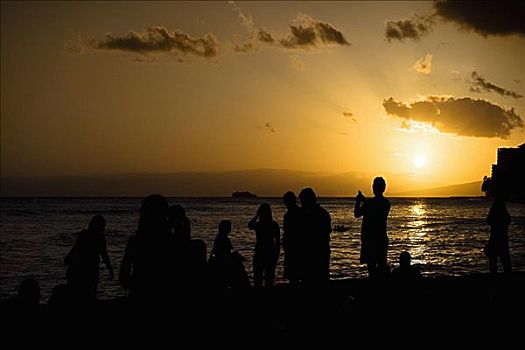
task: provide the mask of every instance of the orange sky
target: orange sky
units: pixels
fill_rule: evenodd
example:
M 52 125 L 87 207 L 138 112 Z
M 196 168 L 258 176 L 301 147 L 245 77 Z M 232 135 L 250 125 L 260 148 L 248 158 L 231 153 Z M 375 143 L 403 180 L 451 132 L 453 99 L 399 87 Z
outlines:
M 498 23 L 497 16 L 460 17 L 464 10 L 471 14 L 473 9 L 429 2 L 245 2 L 237 3 L 215 2 L 16 3 L 1 2 L 1 177 L 135 173 L 164 173 L 180 171 L 218 171 L 267 168 L 297 170 L 333 174 L 352 172 L 370 176 L 387 173 L 400 179 L 395 192 L 475 181 L 489 174 L 498 146 L 512 147 L 524 142 L 525 88 L 525 35 L 521 11 L 513 10 L 518 22 Z M 506 4 L 495 9 L 475 8 L 487 14 L 522 5 Z

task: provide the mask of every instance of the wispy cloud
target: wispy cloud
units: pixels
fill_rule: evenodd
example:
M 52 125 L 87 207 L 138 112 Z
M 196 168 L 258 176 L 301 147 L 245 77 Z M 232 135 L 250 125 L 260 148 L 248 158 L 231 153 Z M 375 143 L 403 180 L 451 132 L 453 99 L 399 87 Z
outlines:
M 253 44 L 251 42 L 247 42 L 243 44 L 236 43 L 234 47 L 234 51 L 239 52 L 247 52 L 253 50 L 254 48 Z
M 470 91 L 474 92 L 479 93 L 483 91 L 488 92 L 494 92 L 506 97 L 511 97 L 517 99 L 524 96 L 514 91 L 508 90 L 488 81 L 477 73 L 476 71 L 472 71 L 471 78 L 474 80 L 471 83 Z
M 420 73 L 425 75 L 429 75 L 431 73 L 432 69 L 432 54 L 426 54 L 425 56 L 421 58 L 416 61 L 413 67 L 414 70 Z
M 254 25 L 253 18 L 250 13 L 247 12 L 242 10 L 234 1 L 228 1 L 228 4 L 237 15 L 241 22 L 241 25 L 247 29 L 250 34 L 254 34 Z
M 262 126 L 257 126 L 257 129 L 261 129 L 268 132 L 273 133 L 277 132 L 276 131 L 276 130 L 272 123 L 271 122 L 267 122 Z
M 357 120 L 354 114 L 354 113 L 348 111 L 344 111 L 343 113 L 342 111 L 342 115 L 345 117 L 350 119 L 354 122 L 358 121 Z
M 292 68 L 298 71 L 302 72 L 306 70 L 306 66 L 302 59 L 298 56 L 294 54 L 291 54 L 289 57 Z

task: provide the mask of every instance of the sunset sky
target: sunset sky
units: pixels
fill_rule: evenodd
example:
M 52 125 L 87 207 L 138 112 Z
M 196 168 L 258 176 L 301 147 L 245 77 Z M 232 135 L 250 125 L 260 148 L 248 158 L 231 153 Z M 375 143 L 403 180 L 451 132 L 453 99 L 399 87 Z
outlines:
M 525 142 L 525 9 L 522 3 L 493 4 L 413 2 L 388 2 L 49 2 L 1 2 L 1 177 L 242 170 L 263 168 L 296 170 L 326 174 L 353 173 L 398 178 L 394 192 L 477 181 L 489 174 L 498 147 L 513 147 Z

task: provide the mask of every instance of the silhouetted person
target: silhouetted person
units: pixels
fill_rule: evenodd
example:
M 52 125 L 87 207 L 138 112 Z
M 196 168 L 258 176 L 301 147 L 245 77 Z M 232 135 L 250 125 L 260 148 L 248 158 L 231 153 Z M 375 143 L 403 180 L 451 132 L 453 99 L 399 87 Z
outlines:
M 66 274 L 68 285 L 73 293 L 78 297 L 89 299 L 96 299 L 99 279 L 100 256 L 109 272 L 110 279 L 114 278 L 111 262 L 107 250 L 105 234 L 104 236 L 103 232 L 106 226 L 105 219 L 100 215 L 95 215 L 91 220 L 87 229 L 80 232 L 73 247 L 64 259 L 64 264 L 68 266 Z
M 173 240 L 170 234 L 168 219 L 168 203 L 164 197 L 154 193 L 143 200 L 140 211 L 140 217 L 136 234 L 131 236 L 128 241 L 120 269 L 119 281 L 125 289 L 129 289 L 130 297 L 141 302 L 147 301 L 158 302 L 170 297 L 173 286 Z
M 397 281 L 402 282 L 406 282 L 411 283 L 419 281 L 421 278 L 421 273 L 419 269 L 415 266 L 411 265 L 411 257 L 409 252 L 405 251 L 400 253 L 399 262 L 399 267 L 395 268 L 392 272 L 392 278 Z
M 233 246 L 229 237 L 228 236 L 231 231 L 231 222 L 228 220 L 224 220 L 219 223 L 218 233 L 215 238 L 209 262 L 211 270 L 210 272 L 215 282 L 216 286 L 223 287 L 229 286 L 232 279 L 233 263 L 232 254 Z
M 317 203 L 317 198 L 315 192 L 310 188 L 306 188 L 301 191 L 299 195 L 301 206 L 305 213 L 304 222 L 305 229 L 302 240 L 303 244 L 302 279 L 305 284 L 313 284 L 317 285 L 327 283 L 330 278 L 330 252 L 331 217 L 329 213 Z
M 303 248 L 302 241 L 305 228 L 305 213 L 303 209 L 297 205 L 297 199 L 294 193 L 290 191 L 283 196 L 283 201 L 288 210 L 284 215 L 283 222 L 283 246 L 285 255 L 284 256 L 284 277 L 288 279 L 292 285 L 299 285 L 302 278 L 302 258 Z
M 511 265 L 508 241 L 508 227 L 511 222 L 511 218 L 507 210 L 504 200 L 504 195 L 501 193 L 497 193 L 488 215 L 487 222 L 490 226 L 490 234 L 489 241 L 485 247 L 485 253 L 489 260 L 489 268 L 491 273 L 497 273 L 497 260 L 500 259 L 504 272 L 512 272 Z
M 376 177 L 373 182 L 373 189 L 374 197 L 368 199 L 359 191 L 356 197 L 355 202 L 354 214 L 356 218 L 363 217 L 361 232 L 361 250 L 360 259 L 361 263 L 366 263 L 370 277 L 374 277 L 388 273 L 387 256 L 388 245 L 387 226 L 387 219 L 390 208 L 390 202 L 383 195 L 386 188 L 386 181 L 381 177 Z
M 40 305 L 40 300 L 41 296 L 40 291 L 40 287 L 38 283 L 35 279 L 31 278 L 30 279 L 26 279 L 21 282 L 18 288 L 17 295 L 13 300 L 15 308 L 21 311 L 32 311 L 37 309 Z
M 29 325 L 39 327 L 43 327 L 40 323 L 41 320 L 39 316 L 45 315 L 44 311 L 40 304 L 40 300 L 41 296 L 40 291 L 40 287 L 38 283 L 35 279 L 30 278 L 22 281 L 18 287 L 17 295 L 7 300 L 0 301 L 0 310 L 2 310 L 2 317 L 5 325 L 12 326 L 14 325 L 16 328 L 23 329 Z M 4 331 L 4 335 L 8 335 L 5 330 Z
M 254 280 L 255 287 L 259 287 L 263 285 L 263 280 L 266 287 L 272 286 L 275 278 L 275 270 L 280 250 L 280 229 L 278 224 L 273 220 L 271 208 L 269 204 L 263 202 L 258 209 L 257 214 L 248 224 L 248 229 L 255 230 L 256 238 L 256 243 L 253 260 Z
M 216 286 L 220 288 L 230 287 L 234 288 L 241 287 L 245 287 L 249 286 L 249 280 L 247 276 L 243 261 L 245 260 L 239 253 L 233 250 L 232 242 L 228 236 L 231 231 L 231 222 L 228 220 L 222 220 L 219 225 L 218 233 L 215 239 L 210 259 L 211 271 Z
M 168 220 L 173 241 L 173 271 L 177 284 L 179 285 L 178 290 L 186 289 L 193 291 L 203 286 L 206 272 L 206 245 L 203 240 L 191 238 L 191 225 L 183 207 L 179 205 L 171 205 L 168 210 Z
M 177 241 L 189 241 L 191 238 L 191 231 L 190 220 L 186 217 L 185 211 L 183 207 L 179 205 L 172 205 L 169 209 L 168 214 L 170 227 L 172 234 Z

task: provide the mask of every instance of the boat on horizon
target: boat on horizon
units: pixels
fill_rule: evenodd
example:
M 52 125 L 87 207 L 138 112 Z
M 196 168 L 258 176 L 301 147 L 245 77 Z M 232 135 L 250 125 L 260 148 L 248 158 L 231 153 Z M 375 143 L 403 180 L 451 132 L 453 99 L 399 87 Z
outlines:
M 256 198 L 257 196 L 257 195 L 247 191 L 237 191 L 232 193 L 232 198 Z

